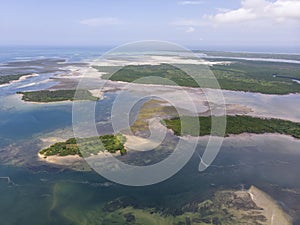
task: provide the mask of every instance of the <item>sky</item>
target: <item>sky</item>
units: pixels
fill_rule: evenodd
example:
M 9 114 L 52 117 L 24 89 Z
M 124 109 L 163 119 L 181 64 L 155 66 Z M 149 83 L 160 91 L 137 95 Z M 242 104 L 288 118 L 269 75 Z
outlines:
M 135 41 L 150 40 L 159 40 L 173 42 L 187 46 L 279 46 L 300 47 L 300 0 L 186 0 L 106 0 L 53 0 L 49 1 L 29 0 L 0 0 L 0 45 L 27 45 L 60 46 L 86 46 L 117 45 Z

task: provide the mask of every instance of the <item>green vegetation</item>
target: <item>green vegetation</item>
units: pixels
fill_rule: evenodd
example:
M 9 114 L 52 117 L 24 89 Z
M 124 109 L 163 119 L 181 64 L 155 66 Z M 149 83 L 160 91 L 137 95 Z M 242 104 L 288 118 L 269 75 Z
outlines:
M 209 67 L 217 79 L 222 89 L 239 91 L 258 92 L 268 94 L 277 94 L 300 93 L 300 84 L 297 83 L 289 79 L 272 76 L 275 74 L 288 77 L 292 77 L 300 79 L 300 65 L 287 63 L 275 62 L 264 62 L 254 61 L 234 60 L 230 59 L 234 63 L 227 65 L 216 65 Z M 199 85 L 189 76 L 183 71 L 172 65 L 163 64 L 159 65 L 128 65 L 119 70 L 111 76 L 109 74 L 102 77 L 105 79 L 116 81 L 132 82 L 140 78 L 152 76 L 155 77 L 162 77 L 171 80 L 180 86 L 199 87 Z M 207 81 L 209 81 L 209 74 L 204 70 L 199 72 L 203 79 L 207 75 Z M 156 84 L 162 84 L 161 82 L 151 78 L 147 83 Z M 201 84 L 201 87 L 215 88 L 208 82 L 205 84 Z M 212 61 L 219 61 L 223 59 L 209 59 Z M 100 71 L 102 71 L 102 67 L 94 66 Z M 164 84 L 173 84 L 169 82 Z
M 99 98 L 93 96 L 88 90 L 55 90 L 53 91 L 49 90 L 43 90 L 39 91 L 21 92 L 17 92 L 18 94 L 22 94 L 22 100 L 26 101 L 35 102 L 50 102 L 65 101 L 70 100 L 68 101 L 79 100 L 88 100 L 97 101 L 98 99 Z M 76 97 L 75 95 L 76 92 Z
M 225 137 L 230 134 L 253 133 L 259 134 L 268 133 L 277 133 L 281 134 L 290 135 L 296 138 L 300 138 L 300 124 L 294 122 L 277 119 L 269 119 L 259 118 L 247 116 L 227 116 L 227 125 L 225 133 Z M 181 122 L 180 118 L 167 119 L 163 120 L 168 128 L 173 130 L 175 134 L 179 136 L 182 135 L 203 136 L 211 134 L 211 122 L 212 116 L 208 117 L 199 117 L 200 127 L 200 134 L 199 132 L 199 128 L 193 123 L 194 119 L 193 117 L 188 117 L 184 118 L 185 123 L 186 121 L 185 127 L 189 127 L 183 131 L 181 129 Z M 223 117 L 215 117 L 216 121 L 225 119 Z M 211 135 L 221 135 L 216 132 Z
M 274 73 L 282 76 L 300 78 L 300 65 L 296 64 L 263 62 L 254 62 L 248 61 L 236 60 L 235 62 L 229 65 L 215 65 L 211 67 L 212 71 L 215 75 L 221 87 L 221 88 L 229 90 L 240 91 L 258 92 L 268 94 L 277 94 L 300 93 L 300 85 L 290 79 L 275 77 L 273 77 Z
M 160 79 L 158 82 L 155 78 L 161 77 L 168 79 L 176 83 L 181 86 L 189 86 L 198 87 L 197 83 L 183 71 L 176 67 L 172 65 L 166 64 L 162 64 L 158 65 L 129 65 L 122 68 L 116 72 L 111 76 L 108 74 L 102 76 L 102 78 L 107 79 L 109 78 L 110 80 L 117 81 L 131 82 L 144 77 L 148 77 L 152 76 L 153 78 L 146 81 L 152 84 L 162 84 Z M 171 84 L 170 82 L 165 84 Z M 96 69 L 99 68 L 95 67 Z
M 74 138 L 69 139 L 64 142 L 59 142 L 54 144 L 47 148 L 40 151 L 39 153 L 45 157 L 50 156 L 56 155 L 60 156 L 75 155 L 86 157 L 97 154 L 101 151 L 107 151 L 111 153 L 115 153 L 119 151 L 122 155 L 126 154 L 126 150 L 124 146 L 126 139 L 121 133 L 116 135 L 104 135 L 99 137 L 83 138 L 78 141 Z
M 0 85 L 3 84 L 9 83 L 9 82 L 20 79 L 22 76 L 29 75 L 27 74 L 20 74 L 18 75 L 8 75 L 0 76 Z

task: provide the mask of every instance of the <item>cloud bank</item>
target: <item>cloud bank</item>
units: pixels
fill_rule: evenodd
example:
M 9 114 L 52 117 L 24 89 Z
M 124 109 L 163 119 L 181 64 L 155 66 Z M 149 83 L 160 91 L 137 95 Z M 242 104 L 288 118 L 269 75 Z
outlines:
M 212 22 L 217 24 L 228 23 L 237 23 L 246 21 L 250 21 L 262 19 L 270 19 L 274 21 L 280 22 L 288 20 L 300 20 L 300 0 L 279 0 L 275 1 L 259 0 L 242 0 L 240 9 L 230 10 L 224 12 L 218 13 L 214 15 L 207 15 L 203 18 L 209 20 Z
M 189 19 L 183 18 L 172 22 L 171 24 L 177 26 L 188 26 L 186 27 L 195 26 L 215 25 L 224 24 L 238 24 L 251 21 L 258 21 L 263 20 L 271 22 L 279 22 L 277 23 L 288 21 L 300 21 L 300 0 L 278 0 L 274 1 L 268 0 L 241 0 L 241 7 L 237 9 L 217 9 L 218 13 L 205 15 L 198 19 Z

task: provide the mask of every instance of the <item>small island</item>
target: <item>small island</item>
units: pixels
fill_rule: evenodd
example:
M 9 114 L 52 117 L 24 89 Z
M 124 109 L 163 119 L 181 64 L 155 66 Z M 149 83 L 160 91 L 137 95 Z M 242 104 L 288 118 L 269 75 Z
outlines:
M 86 100 L 97 101 L 99 98 L 92 95 L 92 93 L 88 90 L 42 90 L 38 91 L 22 92 L 17 92 L 17 94 L 22 94 L 22 101 L 35 102 L 45 103 L 50 102 L 68 101 L 81 100 Z M 76 97 L 75 95 L 76 92 Z
M 293 136 L 294 137 L 300 139 L 300 124 L 298 123 L 284 120 L 271 118 L 272 119 L 254 117 L 242 115 L 238 115 L 234 116 L 226 116 L 227 123 L 225 132 L 225 136 L 232 134 L 252 133 L 257 134 L 272 133 L 276 133 Z M 181 121 L 178 117 L 170 119 L 165 119 L 164 121 L 167 127 L 173 131 L 175 135 L 180 136 L 189 135 L 194 136 L 198 136 L 213 135 L 218 136 L 223 135 L 217 132 L 211 132 L 211 126 L 212 116 L 207 117 L 202 116 L 198 117 L 200 125 L 200 130 L 193 122 L 195 117 L 185 117 L 184 121 L 188 123 L 185 127 L 187 127 L 183 132 L 181 129 Z M 216 121 L 220 120 L 224 120 L 224 117 L 220 116 L 219 117 L 215 117 Z
M 127 152 L 123 144 L 126 142 L 126 137 L 121 134 L 114 135 L 109 133 L 108 135 L 104 135 L 99 137 L 83 138 L 79 140 L 74 139 L 76 138 L 71 138 L 64 142 L 59 142 L 54 144 L 49 147 L 39 151 L 39 155 L 45 158 L 49 156 L 64 156 L 77 155 L 81 157 L 86 157 L 96 155 L 100 152 L 107 151 L 110 153 L 115 153 L 120 152 L 121 155 L 123 155 Z M 101 145 L 102 142 L 102 147 Z

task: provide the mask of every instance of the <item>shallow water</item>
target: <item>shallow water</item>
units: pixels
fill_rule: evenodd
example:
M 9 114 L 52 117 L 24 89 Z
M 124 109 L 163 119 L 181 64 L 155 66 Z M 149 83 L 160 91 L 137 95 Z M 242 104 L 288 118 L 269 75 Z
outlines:
M 5 180 L 0 180 L 1 198 L 0 205 L 1 221 L 5 224 L 18 224 L 18 222 L 33 224 L 70 224 L 69 220 L 76 217 L 78 212 L 86 212 L 87 216 L 91 210 L 98 210 L 104 202 L 125 196 L 131 199 L 132 204 L 142 207 L 164 207 L 173 209 L 191 201 L 208 199 L 213 192 L 219 189 L 233 188 L 238 189 L 255 185 L 270 194 L 284 205 L 289 212 L 299 216 L 300 210 L 300 199 L 299 195 L 288 191 L 288 189 L 300 189 L 300 181 L 298 172 L 300 168 L 299 162 L 300 158 L 300 142 L 287 137 L 270 135 L 266 137 L 256 135 L 240 138 L 228 138 L 213 165 L 200 174 L 197 170 L 199 161 L 198 155 L 193 157 L 183 170 L 170 179 L 159 184 L 145 187 L 128 187 L 111 183 L 92 172 L 52 171 L 45 172 L 39 171 L 29 171 L 23 168 L 0 166 L 0 176 L 9 176 L 14 183 L 9 186 Z M 281 150 L 285 145 L 285 152 Z M 198 151 L 202 151 L 200 145 Z

